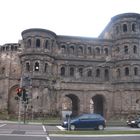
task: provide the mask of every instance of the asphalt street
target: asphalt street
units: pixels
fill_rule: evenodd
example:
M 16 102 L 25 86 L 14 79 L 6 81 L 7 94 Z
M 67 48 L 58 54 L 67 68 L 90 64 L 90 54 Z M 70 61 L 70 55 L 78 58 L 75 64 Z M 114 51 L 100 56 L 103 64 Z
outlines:
M 27 125 L 21 124 L 8 124 L 4 123 L 6 124 L 0 124 L 0 140 L 50 140 L 49 135 L 48 137 L 47 131 L 45 126 L 40 124 L 32 124 L 34 125 L 28 124 Z
M 0 140 L 49 140 L 47 137 L 43 136 L 27 136 L 19 135 L 21 136 L 17 135 L 6 135 L 8 136 L 4 135 L 2 136 L 1 134 L 0 136 Z
M 50 131 L 65 131 L 63 128 L 62 130 L 60 126 L 47 126 L 40 124 L 25 124 L 27 125 L 21 124 L 16 124 L 0 123 L 0 140 L 133 140 L 140 140 L 140 135 L 129 135 L 131 136 L 125 135 L 126 136 L 118 135 L 112 136 L 102 135 L 94 136 L 96 135 L 91 136 L 91 135 L 82 136 L 78 135 L 63 135 L 49 134 Z M 114 130 L 133 130 L 131 131 L 135 130 L 140 131 L 140 129 L 135 128 L 123 127 L 108 127 L 103 131 Z

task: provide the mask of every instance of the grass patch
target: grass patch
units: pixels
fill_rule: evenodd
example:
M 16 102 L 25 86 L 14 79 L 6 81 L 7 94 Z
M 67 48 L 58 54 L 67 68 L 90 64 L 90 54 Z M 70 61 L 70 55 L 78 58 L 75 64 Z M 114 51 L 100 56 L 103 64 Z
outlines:
M 70 135 L 68 134 L 73 135 L 108 135 L 123 134 L 140 134 L 140 131 L 136 130 L 137 131 L 120 131 L 122 130 L 118 131 L 105 131 L 107 130 L 100 131 L 92 130 L 94 131 L 88 130 L 90 131 L 53 131 L 48 133 L 53 134 L 59 134 Z

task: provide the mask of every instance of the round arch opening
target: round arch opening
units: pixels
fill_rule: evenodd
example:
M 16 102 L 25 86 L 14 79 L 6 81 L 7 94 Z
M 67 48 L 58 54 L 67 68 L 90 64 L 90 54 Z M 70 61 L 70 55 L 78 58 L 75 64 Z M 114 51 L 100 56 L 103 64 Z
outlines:
M 105 116 L 105 110 L 104 112 L 105 108 L 105 100 L 103 95 L 96 95 L 93 97 L 92 98 L 90 102 L 90 105 L 93 107 L 90 107 L 92 113 L 96 113 L 101 115 L 104 116 Z
M 77 116 L 79 113 L 79 99 L 76 95 L 72 94 L 67 94 L 69 95 L 65 95 L 65 97 L 63 99 L 62 106 L 62 110 L 63 110 L 67 111 L 65 110 L 72 111 L 72 115 L 71 113 L 72 116 Z
M 11 114 L 18 114 L 19 103 L 18 102 L 15 98 L 16 96 L 16 90 L 17 86 L 15 86 L 11 88 L 8 96 L 8 113 Z

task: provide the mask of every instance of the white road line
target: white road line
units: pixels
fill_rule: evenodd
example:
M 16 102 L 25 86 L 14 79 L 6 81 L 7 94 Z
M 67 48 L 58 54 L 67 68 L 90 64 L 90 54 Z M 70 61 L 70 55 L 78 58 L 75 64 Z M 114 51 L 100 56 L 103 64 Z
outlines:
M 49 140 L 51 139 L 47 136 L 46 139 Z
M 66 129 L 61 126 L 58 126 L 56 127 L 62 131 L 65 131 Z
M 44 125 L 42 127 L 44 132 L 48 132 L 47 131 Z
M 1 127 L 2 127 L 8 124 L 3 124 L 1 125 L 0 126 Z
M 43 125 L 42 127 L 44 132 L 47 132 L 46 127 Z M 50 138 L 47 134 L 46 139 L 46 140 L 50 140 Z

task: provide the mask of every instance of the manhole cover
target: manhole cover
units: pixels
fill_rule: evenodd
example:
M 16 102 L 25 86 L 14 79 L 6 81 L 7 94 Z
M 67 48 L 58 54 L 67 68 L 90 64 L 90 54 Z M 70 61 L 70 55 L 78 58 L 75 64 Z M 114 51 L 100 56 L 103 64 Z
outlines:
M 11 133 L 14 134 L 25 134 L 25 131 L 21 131 L 15 130 Z

